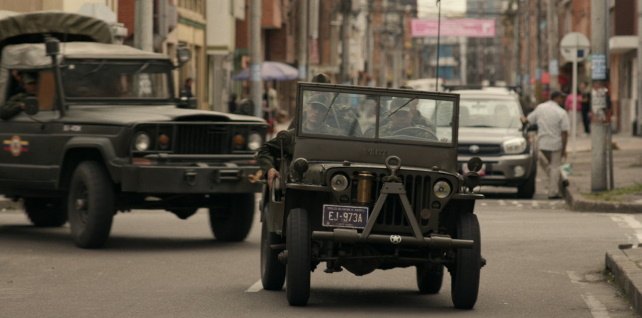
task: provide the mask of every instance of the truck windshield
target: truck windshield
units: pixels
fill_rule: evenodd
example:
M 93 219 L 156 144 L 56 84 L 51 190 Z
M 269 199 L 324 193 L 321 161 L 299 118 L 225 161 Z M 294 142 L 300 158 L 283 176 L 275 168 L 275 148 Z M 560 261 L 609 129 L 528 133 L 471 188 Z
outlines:
M 170 64 L 154 61 L 126 61 L 99 59 L 97 60 L 67 60 L 62 71 L 63 85 L 65 96 L 70 99 L 125 99 L 164 100 L 170 98 L 169 81 Z
M 451 143 L 453 139 L 452 135 L 454 102 L 446 100 L 352 93 L 323 92 L 306 90 L 303 94 L 299 126 L 303 135 L 331 136 L 335 137 L 400 141 Z

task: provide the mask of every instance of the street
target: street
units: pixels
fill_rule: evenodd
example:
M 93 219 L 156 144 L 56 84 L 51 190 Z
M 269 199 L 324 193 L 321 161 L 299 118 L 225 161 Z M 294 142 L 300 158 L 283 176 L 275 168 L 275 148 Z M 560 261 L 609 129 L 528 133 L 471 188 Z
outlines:
M 482 232 L 482 253 L 488 262 L 482 271 L 479 299 L 473 311 L 461 311 L 451 308 L 449 274 L 439 295 L 425 296 L 417 294 L 414 268 L 379 271 L 359 278 L 347 272 L 324 274 L 321 267 L 312 274 L 312 288 L 309 306 L 300 308 L 288 306 L 284 292 L 268 292 L 261 288 L 259 272 L 259 250 L 260 228 L 256 220 L 247 241 L 237 244 L 216 242 L 212 238 L 204 210 L 184 222 L 171 214 L 158 211 L 137 211 L 116 216 L 110 240 L 105 249 L 87 250 L 76 248 L 70 239 L 68 226 L 55 229 L 41 229 L 30 226 L 22 211 L 3 211 L 0 217 L 0 317 L 252 317 L 326 317 L 330 315 L 366 317 L 415 316 L 546 317 L 635 317 L 628 303 L 602 273 L 605 252 L 621 243 L 636 242 L 636 231 L 626 224 L 634 224 L 638 216 L 611 214 L 570 212 L 562 200 L 546 200 L 539 190 L 534 200 L 518 200 L 505 193 L 493 194 L 476 206 Z

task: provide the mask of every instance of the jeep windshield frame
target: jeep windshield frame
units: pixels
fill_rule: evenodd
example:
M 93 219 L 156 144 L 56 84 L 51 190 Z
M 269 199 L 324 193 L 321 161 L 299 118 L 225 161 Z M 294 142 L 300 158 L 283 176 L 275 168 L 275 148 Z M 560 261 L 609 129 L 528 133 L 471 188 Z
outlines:
M 447 171 L 456 172 L 459 94 L 402 89 L 394 89 L 314 83 L 298 83 L 298 89 L 295 122 L 295 137 L 294 158 L 302 157 L 311 161 L 332 162 L 348 161 L 353 162 L 382 164 L 387 156 L 398 155 L 406 165 L 427 168 L 438 167 Z M 392 125 L 393 117 L 402 112 L 408 112 L 410 107 L 417 107 L 423 117 L 409 125 L 409 118 L 403 118 L 408 128 L 398 135 L 393 134 L 393 129 L 385 128 Z M 326 125 L 320 130 L 312 130 L 308 125 L 309 118 L 317 116 L 317 120 Z M 367 99 L 372 107 L 369 113 L 364 111 Z M 374 128 L 368 129 L 366 124 Z
M 113 104 L 115 100 L 120 103 L 124 101 L 134 103 L 145 103 L 154 104 L 171 102 L 174 98 L 172 75 L 172 64 L 165 60 L 159 60 L 92 58 L 94 59 L 81 58 L 83 59 L 65 59 L 61 67 L 62 75 L 62 83 L 66 101 L 72 103 L 76 102 L 87 103 L 108 103 Z

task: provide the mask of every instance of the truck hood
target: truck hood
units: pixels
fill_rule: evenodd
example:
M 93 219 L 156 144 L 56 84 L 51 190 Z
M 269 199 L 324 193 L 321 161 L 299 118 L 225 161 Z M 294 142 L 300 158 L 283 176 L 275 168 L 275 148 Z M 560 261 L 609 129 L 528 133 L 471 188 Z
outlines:
M 517 128 L 482 128 L 464 127 L 460 127 L 458 133 L 458 142 L 461 144 L 477 143 L 484 144 L 500 144 L 504 141 L 514 138 L 523 136 L 521 131 Z
M 121 105 L 115 106 L 111 105 L 99 106 L 85 106 L 71 105 L 64 116 L 59 121 L 73 123 L 127 125 L 131 125 L 144 122 L 158 122 L 181 121 L 189 122 L 202 121 L 235 122 L 249 122 L 264 123 L 263 119 L 258 117 L 239 115 L 227 113 L 203 110 L 183 109 L 177 108 L 173 105 L 155 106 L 125 106 Z

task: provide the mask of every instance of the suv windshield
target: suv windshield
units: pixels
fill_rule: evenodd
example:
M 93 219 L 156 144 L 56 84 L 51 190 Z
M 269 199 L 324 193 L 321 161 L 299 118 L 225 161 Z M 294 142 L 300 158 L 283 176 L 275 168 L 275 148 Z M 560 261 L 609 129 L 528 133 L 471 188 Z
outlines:
M 459 112 L 460 114 L 459 127 L 479 127 L 502 128 L 514 128 L 521 127 L 520 117 L 521 115 L 521 107 L 517 101 L 509 99 L 479 99 L 462 96 L 460 100 L 460 107 Z
M 99 59 L 95 60 L 67 60 L 62 72 L 64 93 L 67 98 L 74 99 L 153 99 L 157 100 L 170 98 L 169 83 L 169 73 L 170 69 L 168 63 L 153 61 L 127 61 Z
M 305 90 L 302 99 L 302 117 L 299 123 L 300 132 L 304 135 L 327 136 L 342 138 L 398 141 L 451 143 L 453 139 L 453 121 L 454 101 L 396 96 Z

